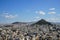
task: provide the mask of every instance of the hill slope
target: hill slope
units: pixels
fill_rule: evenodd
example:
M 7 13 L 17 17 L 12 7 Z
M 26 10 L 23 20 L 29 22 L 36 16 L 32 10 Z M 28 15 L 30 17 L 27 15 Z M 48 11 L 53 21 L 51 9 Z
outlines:
M 42 19 L 37 22 L 31 25 L 36 25 L 34 24 L 39 25 L 53 25 L 51 23 L 46 21 L 47 20 Z

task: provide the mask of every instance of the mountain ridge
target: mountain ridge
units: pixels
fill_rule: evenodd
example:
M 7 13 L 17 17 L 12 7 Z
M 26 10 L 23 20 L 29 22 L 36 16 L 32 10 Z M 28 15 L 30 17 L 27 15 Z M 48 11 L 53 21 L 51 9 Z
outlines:
M 52 23 L 47 21 L 43 19 L 40 20 L 33 24 L 31 25 L 36 25 L 34 24 L 39 25 L 54 25 Z

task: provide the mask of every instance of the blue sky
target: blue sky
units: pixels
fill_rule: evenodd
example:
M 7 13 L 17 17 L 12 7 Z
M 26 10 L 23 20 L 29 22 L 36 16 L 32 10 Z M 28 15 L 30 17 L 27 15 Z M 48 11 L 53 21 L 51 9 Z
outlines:
M 39 19 L 44 19 L 51 22 L 60 22 L 60 0 L 0 0 L 0 23 L 11 23 L 16 21 L 23 22 L 31 22 L 41 20 Z

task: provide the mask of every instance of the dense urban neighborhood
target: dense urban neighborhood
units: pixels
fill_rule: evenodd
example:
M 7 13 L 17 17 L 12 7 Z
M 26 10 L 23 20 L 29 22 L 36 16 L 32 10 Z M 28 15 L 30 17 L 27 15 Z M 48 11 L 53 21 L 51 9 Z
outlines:
M 39 20 L 38 22 L 30 23 L 20 22 L 16 22 L 9 24 L 0 25 L 0 40 L 60 40 L 60 25 L 57 25 L 59 24 L 49 22 L 43 19 Z

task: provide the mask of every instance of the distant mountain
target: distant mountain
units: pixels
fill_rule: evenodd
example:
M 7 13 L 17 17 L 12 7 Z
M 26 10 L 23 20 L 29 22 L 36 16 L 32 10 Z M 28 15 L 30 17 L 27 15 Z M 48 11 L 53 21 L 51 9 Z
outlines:
M 14 22 L 10 24 L 8 24 L 2 25 L 2 26 L 6 27 L 10 27 L 17 26 L 15 27 L 20 26 L 25 26 L 36 25 L 53 25 L 54 23 L 49 22 L 43 19 L 40 20 L 36 22 Z M 0 26 L 1 28 L 1 25 Z
M 53 25 L 51 23 L 46 21 L 47 20 L 42 19 L 37 22 L 31 25 L 36 25 L 34 24 L 39 25 Z
M 29 24 L 30 25 L 34 23 L 35 22 L 14 22 L 11 24 Z
M 22 22 L 14 22 L 11 24 L 26 24 L 28 23 Z

